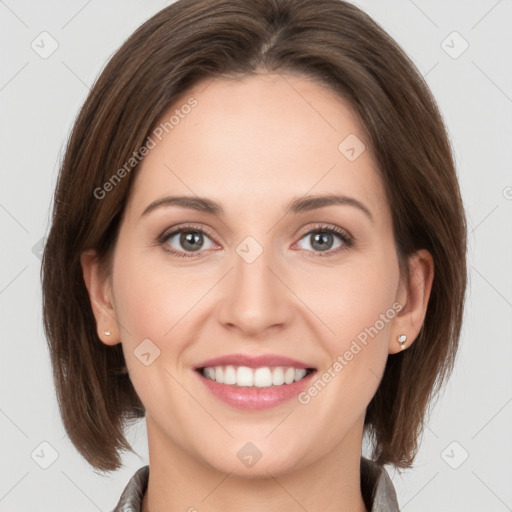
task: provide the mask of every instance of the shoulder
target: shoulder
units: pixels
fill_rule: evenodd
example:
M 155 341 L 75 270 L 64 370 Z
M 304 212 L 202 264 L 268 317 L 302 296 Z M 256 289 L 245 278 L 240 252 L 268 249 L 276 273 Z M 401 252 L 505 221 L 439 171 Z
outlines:
M 394 486 L 385 468 L 374 461 L 361 456 L 361 464 L 360 468 L 361 476 L 361 489 L 366 506 L 369 512 L 399 512 L 398 500 Z
M 142 503 L 144 495 L 146 491 L 149 477 L 149 466 L 147 465 L 137 470 L 128 483 L 123 491 L 118 503 L 112 512 L 140 512 L 142 509 Z

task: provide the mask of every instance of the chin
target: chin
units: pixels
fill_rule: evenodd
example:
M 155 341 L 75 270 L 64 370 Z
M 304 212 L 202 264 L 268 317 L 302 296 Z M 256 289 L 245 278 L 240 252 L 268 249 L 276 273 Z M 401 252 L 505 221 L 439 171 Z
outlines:
M 276 476 L 295 470 L 304 465 L 304 455 L 289 442 L 285 446 L 281 445 L 281 451 L 278 446 L 273 446 L 268 440 L 259 442 L 255 439 L 254 443 L 249 441 L 241 442 L 235 441 L 221 453 L 217 451 L 206 456 L 202 453 L 203 462 L 220 472 L 241 478 L 254 479 L 266 479 L 272 476 Z

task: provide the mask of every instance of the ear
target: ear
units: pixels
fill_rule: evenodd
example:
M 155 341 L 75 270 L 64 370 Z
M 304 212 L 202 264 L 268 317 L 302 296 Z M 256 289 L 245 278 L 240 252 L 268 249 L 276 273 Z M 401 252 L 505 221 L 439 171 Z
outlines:
M 80 258 L 84 279 L 91 303 L 92 308 L 96 321 L 96 325 L 98 336 L 102 342 L 108 345 L 115 345 L 121 342 L 120 335 L 113 300 L 110 280 L 103 272 L 98 259 L 96 251 L 93 250 L 83 251 Z M 105 331 L 110 333 L 108 336 Z
M 434 263 L 431 254 L 427 250 L 423 249 L 409 257 L 408 264 L 410 277 L 407 283 L 404 275 L 399 286 L 397 297 L 397 302 L 403 307 L 395 318 L 395 322 L 391 331 L 391 338 L 389 342 L 389 355 L 402 351 L 402 345 L 397 341 L 397 337 L 401 335 L 406 335 L 407 339 L 403 348 L 409 347 L 416 339 L 422 327 L 426 313 L 434 275 Z

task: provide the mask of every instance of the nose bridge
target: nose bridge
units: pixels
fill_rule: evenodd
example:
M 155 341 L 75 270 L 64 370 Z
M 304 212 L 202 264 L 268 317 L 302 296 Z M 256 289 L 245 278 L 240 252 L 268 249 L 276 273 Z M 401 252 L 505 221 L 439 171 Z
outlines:
M 290 306 L 287 296 L 287 288 L 275 274 L 279 275 L 277 257 L 270 244 L 271 236 L 265 238 L 267 246 L 259 243 L 254 237 L 248 236 L 235 248 L 233 268 L 221 309 L 220 319 L 223 323 L 237 325 L 241 330 L 254 334 L 271 326 L 285 323 L 289 320 Z

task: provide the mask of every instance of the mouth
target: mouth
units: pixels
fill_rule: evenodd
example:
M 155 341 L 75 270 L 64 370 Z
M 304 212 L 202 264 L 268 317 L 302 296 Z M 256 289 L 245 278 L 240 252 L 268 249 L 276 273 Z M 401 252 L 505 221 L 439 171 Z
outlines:
M 274 386 L 286 386 L 302 380 L 317 370 L 313 368 L 298 368 L 291 366 L 280 366 L 274 367 L 266 366 L 254 368 L 246 366 L 235 366 L 231 365 L 221 366 L 215 366 L 201 367 L 195 370 L 205 378 L 221 384 L 240 387 L 268 388 Z
M 234 354 L 205 361 L 197 365 L 194 369 L 200 380 L 213 396 L 231 407 L 248 410 L 260 410 L 280 405 L 294 398 L 310 384 L 313 375 L 317 372 L 316 368 L 300 361 L 282 356 L 272 355 L 253 356 L 238 354 Z

